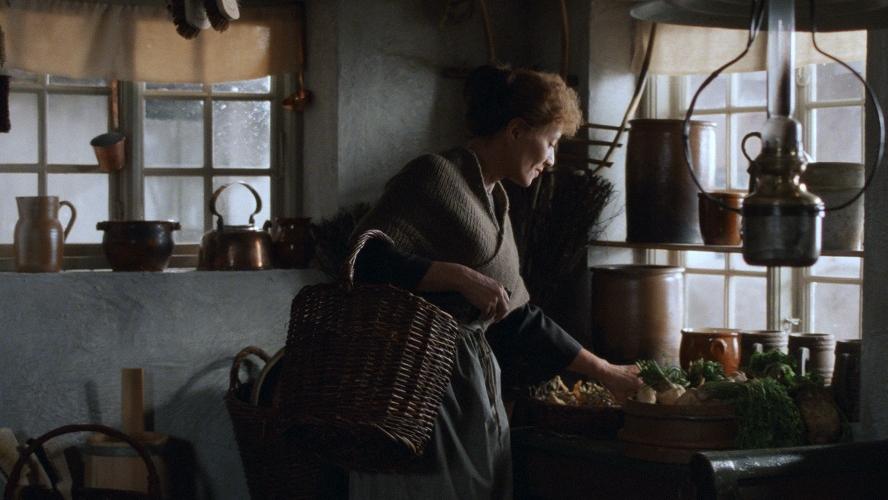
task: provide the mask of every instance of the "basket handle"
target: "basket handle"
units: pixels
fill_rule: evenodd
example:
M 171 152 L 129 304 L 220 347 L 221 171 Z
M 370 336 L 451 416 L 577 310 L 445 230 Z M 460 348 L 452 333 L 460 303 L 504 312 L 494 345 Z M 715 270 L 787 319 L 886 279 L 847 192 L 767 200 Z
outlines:
M 254 346 L 247 346 L 240 351 L 235 357 L 230 372 L 229 387 L 228 391 L 231 393 L 236 392 L 240 384 L 238 376 L 241 364 L 248 356 L 253 355 L 259 358 L 266 363 L 270 360 L 270 356 L 262 349 Z
M 351 289 L 354 284 L 354 274 L 357 257 L 360 252 L 369 240 L 374 238 L 382 240 L 394 245 L 394 240 L 382 231 L 377 229 L 369 229 L 358 236 L 346 261 L 344 262 L 342 272 L 342 279 L 346 289 Z
M 145 448 L 139 443 L 128 435 L 115 429 L 99 424 L 73 424 L 54 429 L 39 437 L 28 442 L 28 446 L 22 451 L 9 476 L 4 492 L 4 500 L 14 500 L 16 488 L 25 465 L 30 455 L 41 449 L 45 442 L 57 436 L 70 433 L 93 432 L 104 434 L 127 443 L 138 453 L 146 465 L 148 476 L 148 497 L 157 500 L 162 500 L 157 469 Z

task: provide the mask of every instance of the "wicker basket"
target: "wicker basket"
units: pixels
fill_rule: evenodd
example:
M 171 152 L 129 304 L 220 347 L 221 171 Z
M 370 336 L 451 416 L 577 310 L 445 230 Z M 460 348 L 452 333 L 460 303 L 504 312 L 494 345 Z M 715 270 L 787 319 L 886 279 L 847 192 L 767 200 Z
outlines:
M 277 406 L 255 406 L 246 401 L 248 397 L 238 376 L 242 362 L 251 354 L 267 363 L 270 358 L 263 350 L 255 347 L 246 347 L 237 354 L 231 367 L 229 388 L 225 398 L 225 404 L 231 419 L 249 490 L 252 499 L 310 499 L 325 498 L 324 493 L 329 484 L 325 484 L 331 472 L 318 458 L 301 449 L 286 446 L 277 433 L 280 410 Z
M 404 290 L 390 285 L 354 284 L 354 266 L 358 254 L 369 239 L 380 238 L 392 242 L 383 232 L 372 230 L 360 235 L 344 266 L 342 283 L 307 286 L 293 300 L 282 377 L 282 409 L 288 438 L 336 463 L 353 470 L 388 471 L 407 467 L 422 454 L 431 436 L 443 395 L 448 385 L 454 362 L 458 326 L 453 317 L 427 301 Z

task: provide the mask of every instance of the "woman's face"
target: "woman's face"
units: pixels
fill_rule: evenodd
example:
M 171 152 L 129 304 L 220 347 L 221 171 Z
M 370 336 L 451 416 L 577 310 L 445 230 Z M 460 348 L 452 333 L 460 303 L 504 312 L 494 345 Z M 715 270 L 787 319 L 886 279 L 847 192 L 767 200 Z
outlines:
M 505 177 L 515 183 L 525 187 L 530 186 L 533 180 L 541 174 L 544 169 L 553 165 L 555 161 L 555 148 L 562 135 L 562 126 L 556 122 L 542 127 L 531 127 L 524 124 L 514 130 L 513 154 Z

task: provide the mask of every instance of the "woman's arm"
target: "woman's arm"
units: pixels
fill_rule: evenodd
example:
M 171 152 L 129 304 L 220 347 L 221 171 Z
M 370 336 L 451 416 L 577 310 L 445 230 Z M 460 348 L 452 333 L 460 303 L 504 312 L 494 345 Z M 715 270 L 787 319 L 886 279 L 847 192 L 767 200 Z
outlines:
M 394 248 L 390 243 L 380 240 L 374 239 L 367 242 L 358 256 L 356 264 L 356 279 L 363 282 L 374 283 L 389 283 L 410 290 L 429 292 L 456 292 L 464 296 L 468 302 L 481 311 L 484 318 L 493 318 L 495 322 L 501 320 L 508 312 L 508 293 L 498 282 L 466 266 L 452 262 L 432 261 L 419 256 L 403 253 Z

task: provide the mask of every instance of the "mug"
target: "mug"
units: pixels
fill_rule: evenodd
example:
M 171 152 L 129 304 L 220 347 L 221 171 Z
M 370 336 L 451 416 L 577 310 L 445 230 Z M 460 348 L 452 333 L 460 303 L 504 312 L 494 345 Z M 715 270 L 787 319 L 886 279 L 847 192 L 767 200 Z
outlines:
M 749 330 L 740 332 L 740 366 L 745 369 L 747 367 L 752 354 L 777 350 L 785 354 L 788 353 L 788 338 L 786 333 L 781 330 Z
M 843 340 L 836 342 L 835 355 L 835 369 L 833 381 L 833 390 L 838 405 L 850 422 L 859 422 L 860 387 L 861 369 L 860 363 L 861 359 L 861 340 Z
M 835 352 L 836 342 L 833 334 L 823 333 L 801 333 L 789 335 L 789 354 L 795 359 L 799 369 L 799 374 L 803 375 L 812 372 L 822 377 L 825 385 L 830 385 L 832 378 L 835 362 Z
M 679 355 L 681 367 L 686 370 L 692 361 L 700 359 L 719 362 L 723 367 L 725 374 L 732 374 L 737 372 L 740 364 L 740 347 L 738 330 L 722 328 L 702 328 L 700 329 L 681 329 L 682 336 Z

